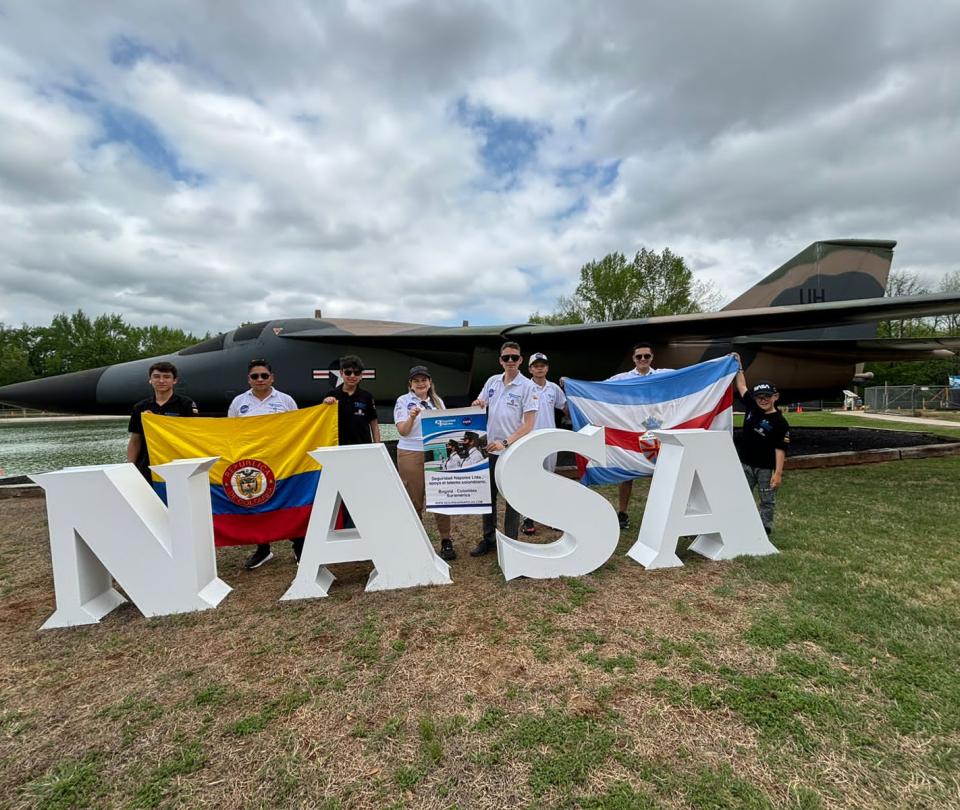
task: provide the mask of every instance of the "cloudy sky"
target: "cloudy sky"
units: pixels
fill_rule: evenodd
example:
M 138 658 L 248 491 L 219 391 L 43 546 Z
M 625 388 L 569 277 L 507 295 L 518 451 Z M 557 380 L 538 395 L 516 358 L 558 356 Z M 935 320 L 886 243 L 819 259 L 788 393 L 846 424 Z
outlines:
M 574 288 L 581 264 L 610 252 L 670 247 L 730 299 L 812 241 L 840 237 L 898 239 L 893 267 L 937 277 L 960 266 L 960 4 L 931 2 L 633 2 L 398 2 L 366 0 L 269 3 L 235 0 L 94 3 L 0 1 L 0 322 L 46 323 L 59 311 L 118 312 L 134 323 L 160 323 L 200 332 L 228 329 L 243 321 L 324 314 L 445 324 L 521 322 Z

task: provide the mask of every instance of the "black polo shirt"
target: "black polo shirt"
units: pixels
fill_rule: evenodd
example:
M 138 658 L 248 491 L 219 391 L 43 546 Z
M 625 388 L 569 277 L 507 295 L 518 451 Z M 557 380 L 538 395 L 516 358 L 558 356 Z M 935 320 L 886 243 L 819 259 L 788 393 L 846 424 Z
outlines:
M 775 450 L 779 449 L 787 452 L 789 444 L 789 425 L 780 411 L 776 410 L 772 413 L 765 413 L 759 406 L 749 392 L 741 397 L 745 407 L 745 412 L 741 438 L 737 448 L 741 462 L 752 467 L 772 470 L 776 468 Z
M 158 404 L 154 397 L 144 399 L 134 405 L 128 425 L 128 432 L 144 436 L 142 421 L 142 413 L 149 412 L 166 416 L 183 417 L 198 416 L 198 409 L 194 401 L 188 397 L 174 393 L 163 405 Z M 150 481 L 149 460 L 146 441 L 142 441 L 135 465 L 142 474 Z
M 377 419 L 377 413 L 373 395 L 358 387 L 352 395 L 345 393 L 341 384 L 330 394 L 338 400 L 338 440 L 340 445 L 351 445 L 372 443 L 372 434 L 370 423 Z

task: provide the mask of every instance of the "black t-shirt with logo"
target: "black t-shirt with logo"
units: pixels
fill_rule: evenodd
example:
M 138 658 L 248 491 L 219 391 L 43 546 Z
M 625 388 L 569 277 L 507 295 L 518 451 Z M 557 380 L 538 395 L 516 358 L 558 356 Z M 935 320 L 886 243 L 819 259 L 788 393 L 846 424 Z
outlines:
M 370 423 L 378 418 L 373 395 L 358 387 L 352 395 L 345 392 L 342 386 L 339 386 L 330 394 L 338 400 L 338 435 L 339 445 L 351 445 L 372 443 L 372 435 Z
M 789 445 L 789 425 L 779 410 L 765 414 L 749 392 L 742 397 L 745 408 L 745 413 L 741 438 L 737 448 L 741 462 L 749 466 L 772 470 L 776 468 L 775 450 L 779 449 L 787 452 Z
M 142 424 L 142 413 L 149 412 L 166 416 L 183 417 L 198 416 L 198 409 L 194 401 L 188 397 L 175 393 L 162 406 L 152 397 L 142 400 L 134 405 L 128 425 L 128 432 L 144 436 L 144 432 Z M 136 463 L 137 468 L 149 480 L 150 473 L 147 444 L 142 440 Z

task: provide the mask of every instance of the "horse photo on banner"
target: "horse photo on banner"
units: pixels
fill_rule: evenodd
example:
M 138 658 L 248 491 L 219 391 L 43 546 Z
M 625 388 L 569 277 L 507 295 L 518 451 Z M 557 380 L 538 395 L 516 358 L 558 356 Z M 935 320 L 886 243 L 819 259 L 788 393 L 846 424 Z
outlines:
M 681 369 L 614 381 L 596 382 L 565 379 L 565 389 L 573 428 L 578 431 L 587 424 L 605 427 L 606 464 L 577 458 L 583 484 L 610 484 L 652 475 L 660 445 L 651 431 L 663 429 L 687 429 L 696 428 L 733 431 L 733 401 L 732 382 L 739 366 L 732 356 L 725 356 Z
M 219 456 L 209 474 L 216 546 L 262 543 L 305 536 L 322 467 L 307 452 L 338 443 L 337 406 L 319 405 L 294 411 L 239 419 L 217 418 L 177 418 L 147 413 L 142 417 L 150 464 L 155 465 L 179 459 Z M 165 501 L 165 483 L 154 474 L 153 486 Z

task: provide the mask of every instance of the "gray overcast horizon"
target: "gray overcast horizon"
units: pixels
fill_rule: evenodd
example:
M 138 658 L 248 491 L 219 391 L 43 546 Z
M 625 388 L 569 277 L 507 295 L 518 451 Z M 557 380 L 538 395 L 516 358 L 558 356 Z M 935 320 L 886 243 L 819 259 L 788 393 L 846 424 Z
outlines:
M 896 238 L 894 268 L 921 273 L 933 287 L 945 272 L 959 269 L 960 197 L 960 4 L 952 2 L 637 2 L 287 2 L 0 2 L 0 322 L 46 324 L 58 311 L 119 312 L 129 321 L 216 332 L 246 321 L 324 315 L 446 324 L 523 322 L 575 288 L 580 266 L 609 252 L 670 247 L 729 301 L 814 240 L 837 238 Z

